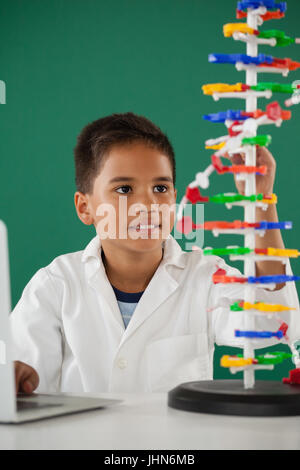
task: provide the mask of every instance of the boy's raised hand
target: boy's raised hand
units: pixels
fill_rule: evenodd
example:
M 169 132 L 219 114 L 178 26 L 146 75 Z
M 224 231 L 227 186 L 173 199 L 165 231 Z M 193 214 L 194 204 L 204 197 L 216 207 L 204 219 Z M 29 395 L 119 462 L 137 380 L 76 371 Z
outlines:
M 267 148 L 263 147 L 257 146 L 257 151 L 256 166 L 261 166 L 263 165 L 267 167 L 267 171 L 266 175 L 256 175 L 256 193 L 271 194 L 273 193 L 273 189 L 275 177 L 276 169 L 276 162 L 271 152 Z M 231 161 L 233 165 L 245 165 L 245 154 L 236 154 L 232 157 Z M 245 181 L 236 181 L 236 177 L 234 174 L 234 178 L 237 189 L 240 194 L 244 194 L 245 186 Z
M 20 361 L 14 361 L 15 377 L 16 393 L 22 392 L 27 394 L 31 394 L 39 385 L 39 377 L 36 371 L 30 366 Z

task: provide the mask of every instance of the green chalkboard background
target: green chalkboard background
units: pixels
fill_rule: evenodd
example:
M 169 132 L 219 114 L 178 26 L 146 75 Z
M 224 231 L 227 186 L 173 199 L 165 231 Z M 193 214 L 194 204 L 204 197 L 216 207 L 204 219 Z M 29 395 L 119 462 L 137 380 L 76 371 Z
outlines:
M 31 0 L 2 0 L 0 4 L 1 76 L 7 86 L 7 103 L 1 106 L 0 217 L 8 224 L 13 307 L 18 300 L 25 285 L 39 268 L 48 264 L 58 255 L 82 249 L 94 235 L 93 228 L 87 228 L 78 219 L 73 205 L 74 185 L 73 150 L 78 133 L 87 123 L 111 113 L 132 111 L 146 116 L 158 124 L 171 140 L 176 150 L 178 202 L 195 173 L 208 165 L 210 153 L 204 149 L 204 139 L 221 136 L 225 128 L 220 124 L 212 124 L 202 119 L 203 114 L 229 108 L 238 109 L 244 102 L 233 100 L 216 102 L 201 93 L 201 84 L 219 81 L 233 83 L 244 80 L 244 74 L 230 65 L 208 64 L 209 52 L 231 53 L 245 52 L 245 44 L 223 37 L 222 24 L 235 21 L 235 0 Z M 286 247 L 300 248 L 300 218 L 298 206 L 299 189 L 300 105 L 292 107 L 293 119 L 280 127 L 263 128 L 272 134 L 271 150 L 277 161 L 277 174 L 275 191 L 278 195 L 279 220 L 293 220 L 294 229 L 283 234 Z M 263 29 L 280 28 L 293 37 L 300 36 L 300 0 L 289 0 L 286 18 L 265 23 Z M 206 220 L 222 219 L 233 220 L 242 216 L 240 207 L 224 212 L 224 208 L 207 204 L 205 211 Z M 300 60 L 300 46 L 294 45 L 284 48 L 260 47 L 260 52 Z M 213 175 L 211 188 L 214 193 L 234 190 L 233 177 Z M 219 247 L 243 242 L 240 238 L 229 236 L 214 238 L 208 231 L 205 235 L 205 245 Z M 280 379 L 294 365 L 288 361 L 271 372 L 257 372 L 257 378 Z M 260 74 L 260 81 L 278 81 L 287 83 L 300 78 L 299 70 L 286 78 L 276 75 Z M 215 378 L 229 377 L 229 372 L 218 367 L 220 355 L 231 349 L 217 347 L 215 357 Z M 291 262 L 295 273 L 300 273 L 300 263 L 296 260 Z M 282 104 L 285 96 L 276 95 Z M 259 106 L 264 107 L 266 103 L 262 98 Z

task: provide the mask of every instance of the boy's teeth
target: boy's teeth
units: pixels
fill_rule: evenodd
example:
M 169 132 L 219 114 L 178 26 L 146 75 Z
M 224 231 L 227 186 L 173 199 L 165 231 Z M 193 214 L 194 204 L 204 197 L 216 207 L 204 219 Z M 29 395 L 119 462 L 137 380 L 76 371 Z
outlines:
M 152 230 L 153 229 L 161 227 L 159 226 L 161 225 L 152 224 L 148 225 L 142 224 L 138 224 L 138 225 L 130 227 L 130 228 L 134 228 L 136 230 L 143 230 L 148 229 Z

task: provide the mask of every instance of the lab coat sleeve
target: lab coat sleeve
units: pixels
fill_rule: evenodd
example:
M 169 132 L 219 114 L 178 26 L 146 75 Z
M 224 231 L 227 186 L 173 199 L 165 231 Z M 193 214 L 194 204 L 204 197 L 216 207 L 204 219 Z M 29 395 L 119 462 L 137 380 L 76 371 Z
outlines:
M 48 273 L 46 268 L 41 268 L 31 279 L 24 289 L 21 297 L 10 316 L 10 321 L 12 333 L 13 353 L 13 359 L 21 361 L 31 366 L 37 371 L 40 381 L 36 392 L 46 393 L 59 391 L 62 359 L 62 332 L 58 294 Z
M 232 284 L 213 284 L 212 282 L 208 304 L 208 310 L 210 329 L 212 333 L 213 337 L 212 341 L 219 345 L 225 345 L 237 347 L 243 347 L 244 342 L 242 338 L 234 336 L 234 329 L 245 330 L 245 311 L 231 311 L 229 307 L 231 303 L 240 300 L 244 300 L 244 289 L 243 284 L 234 283 Z M 276 291 L 272 291 L 262 288 L 254 287 L 256 301 L 283 305 L 296 308 L 296 310 L 284 311 L 272 316 L 269 319 L 266 314 L 255 315 L 255 329 L 260 330 L 277 331 L 280 326 L 280 321 L 287 323 L 289 327 L 287 331 L 288 344 L 300 339 L 300 312 L 298 295 L 296 289 L 295 282 L 286 282 L 284 287 Z M 239 276 L 243 274 L 237 269 L 227 265 L 222 258 L 216 257 L 218 259 L 212 271 L 212 275 L 218 267 L 225 269 L 228 276 Z M 278 338 L 274 337 L 269 339 L 257 339 L 254 344 L 255 349 L 279 344 Z M 286 275 L 293 275 L 289 259 L 288 258 L 286 266 Z

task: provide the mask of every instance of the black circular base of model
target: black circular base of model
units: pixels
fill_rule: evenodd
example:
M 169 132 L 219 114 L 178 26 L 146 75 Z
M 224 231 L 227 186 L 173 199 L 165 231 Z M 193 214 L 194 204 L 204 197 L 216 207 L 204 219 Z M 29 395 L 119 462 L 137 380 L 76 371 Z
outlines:
M 300 385 L 290 385 L 275 381 L 256 381 L 253 389 L 245 389 L 242 380 L 213 380 L 209 381 L 196 381 L 184 383 L 176 387 L 168 392 L 168 406 L 181 410 L 212 414 L 250 416 L 285 416 L 300 415 Z

